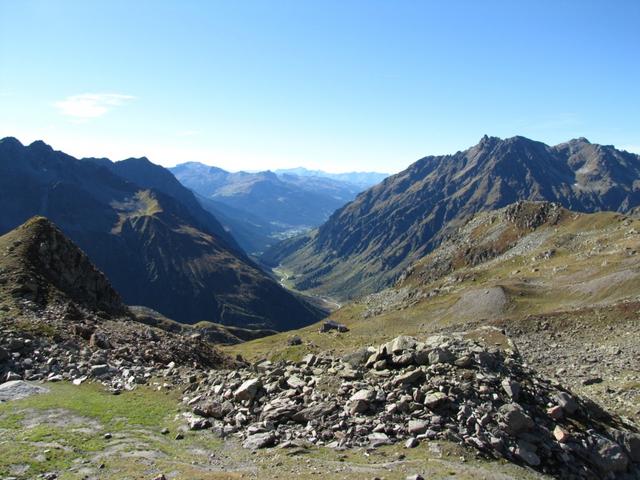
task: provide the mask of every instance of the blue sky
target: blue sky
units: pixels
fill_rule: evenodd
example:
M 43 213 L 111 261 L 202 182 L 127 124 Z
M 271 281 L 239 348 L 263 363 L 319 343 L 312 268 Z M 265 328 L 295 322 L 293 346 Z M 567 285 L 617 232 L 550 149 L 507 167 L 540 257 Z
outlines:
M 193 159 L 232 170 L 304 166 L 332 171 L 365 170 L 397 172 L 424 155 L 456 152 L 476 143 L 483 134 L 506 137 L 518 134 L 554 144 L 579 136 L 640 152 L 640 0 L 436 1 L 303 1 L 60 1 L 0 0 L 0 136 L 12 135 L 27 143 L 39 138 L 75 156 L 107 156 L 114 159 L 145 155 L 155 162 L 168 166 Z

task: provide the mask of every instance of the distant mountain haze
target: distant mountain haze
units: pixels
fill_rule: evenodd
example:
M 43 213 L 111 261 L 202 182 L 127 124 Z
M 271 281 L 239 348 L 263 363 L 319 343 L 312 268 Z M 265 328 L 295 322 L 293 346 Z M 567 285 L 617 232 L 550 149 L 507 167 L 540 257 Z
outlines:
M 330 178 L 331 179 L 355 185 L 362 189 L 366 189 L 379 183 L 390 175 L 389 174 L 376 172 L 357 172 L 331 173 L 320 170 L 310 170 L 303 167 L 296 167 L 298 168 L 282 169 L 275 170 L 275 173 L 280 175 L 287 174 L 305 177 L 310 176 Z
M 80 160 L 53 149 L 40 140 L 24 147 L 16 138 L 0 139 L 0 198 L 3 207 L 0 216 L 0 233 L 8 232 L 34 215 L 46 216 L 87 253 L 92 262 L 105 273 L 127 304 L 148 306 L 173 319 L 188 323 L 207 320 L 225 324 L 283 330 L 309 324 L 321 317 L 323 313 L 284 289 L 251 261 L 215 218 L 201 207 L 192 192 L 185 188 L 166 170 L 143 158 L 113 163 L 106 159 Z
M 328 221 L 304 237 L 292 239 L 275 246 L 261 257 L 264 262 L 271 265 L 282 264 L 295 273 L 291 279 L 299 289 L 346 298 L 376 291 L 389 284 L 409 265 L 435 248 L 468 217 L 476 212 L 500 208 L 519 200 L 544 200 L 557 202 L 569 209 L 584 212 L 606 210 L 629 212 L 640 204 L 640 156 L 608 146 L 592 144 L 582 137 L 552 147 L 520 136 L 506 139 L 484 136 L 477 145 L 451 155 L 425 157 L 399 173 L 358 195 L 356 199 L 334 213 Z
M 198 194 L 202 206 L 219 218 L 244 249 L 253 253 L 260 252 L 282 239 L 316 227 L 328 219 L 333 212 L 354 198 L 363 188 L 363 184 L 378 178 L 384 178 L 384 174 L 329 174 L 301 169 L 276 173 L 270 171 L 256 172 L 231 172 L 196 162 L 188 162 L 169 169 L 181 183 Z M 341 178 L 351 178 L 361 183 L 352 183 Z

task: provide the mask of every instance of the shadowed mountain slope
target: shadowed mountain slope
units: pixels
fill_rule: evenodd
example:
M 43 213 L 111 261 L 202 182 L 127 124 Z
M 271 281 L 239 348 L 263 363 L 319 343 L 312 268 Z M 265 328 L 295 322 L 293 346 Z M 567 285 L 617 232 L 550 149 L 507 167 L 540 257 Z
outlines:
M 616 149 L 611 146 L 595 145 L 582 138 L 552 147 L 523 137 L 503 139 L 485 136 L 475 147 L 450 155 L 425 157 L 408 168 L 359 195 L 355 200 L 333 214 L 329 220 L 305 238 L 292 239 L 274 247 L 261 258 L 269 265 L 282 265 L 293 272 L 297 288 L 347 298 L 378 290 L 391 282 L 410 264 L 432 250 L 474 213 L 502 207 L 519 200 L 550 200 L 577 211 L 592 212 L 602 210 L 626 212 L 640 204 L 640 156 Z
M 25 147 L 12 137 L 0 140 L 0 199 L 4 208 L 0 218 L 0 232 L 6 232 L 35 215 L 44 215 L 57 224 L 61 230 L 82 248 L 96 265 L 107 275 L 126 303 L 148 306 L 171 318 L 188 323 L 205 320 L 242 326 L 255 326 L 280 330 L 311 323 L 323 314 L 285 290 L 247 259 L 234 243 L 230 245 L 218 222 L 208 213 L 201 209 L 191 194 L 175 182 L 172 188 L 169 178 L 148 161 L 133 161 L 136 165 L 125 174 L 132 179 L 137 174 L 149 185 L 155 184 L 159 189 L 145 188 L 115 173 L 125 169 L 101 160 L 82 161 L 55 150 L 40 141 Z M 167 192 L 184 197 L 187 205 Z M 151 170 L 149 177 L 145 177 L 141 170 Z M 124 168 L 133 162 L 125 160 Z

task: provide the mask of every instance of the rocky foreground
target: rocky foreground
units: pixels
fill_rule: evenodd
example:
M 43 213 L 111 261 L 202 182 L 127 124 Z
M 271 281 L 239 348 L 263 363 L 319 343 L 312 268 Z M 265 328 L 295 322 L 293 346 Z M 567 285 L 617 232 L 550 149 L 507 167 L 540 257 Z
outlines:
M 212 428 L 222 436 L 235 435 L 241 437 L 246 448 L 254 449 L 315 444 L 337 449 L 379 446 L 402 441 L 409 449 L 424 441 L 438 439 L 459 442 L 489 457 L 505 459 L 557 477 L 571 479 L 640 478 L 640 435 L 634 425 L 612 416 L 531 370 L 522 361 L 514 345 L 496 329 L 484 329 L 476 333 L 431 337 L 423 341 L 404 336 L 375 348 L 365 349 L 343 358 L 308 355 L 300 362 L 273 363 L 264 361 L 233 371 L 214 371 L 188 387 L 183 401 L 193 409 L 186 417 L 192 430 Z

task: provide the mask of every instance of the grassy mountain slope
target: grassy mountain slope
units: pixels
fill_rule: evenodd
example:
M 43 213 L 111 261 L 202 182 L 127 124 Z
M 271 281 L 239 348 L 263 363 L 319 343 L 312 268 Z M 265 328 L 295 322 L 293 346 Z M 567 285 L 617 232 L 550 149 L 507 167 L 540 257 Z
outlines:
M 425 335 L 445 331 L 459 331 L 490 324 L 505 328 L 521 347 L 522 354 L 536 367 L 625 414 L 640 418 L 640 413 L 633 406 L 640 399 L 639 348 L 635 340 L 640 332 L 640 220 L 612 212 L 586 214 L 569 211 L 557 204 L 542 202 L 521 202 L 496 211 L 478 213 L 438 248 L 406 270 L 395 286 L 348 304 L 332 314 L 331 319 L 347 325 L 351 331 L 344 334 L 319 333 L 317 325 L 235 346 L 231 351 L 252 358 L 299 358 L 309 352 L 332 351 L 343 354 L 359 347 L 374 345 L 399 335 Z M 303 344 L 288 347 L 287 337 L 299 335 Z
M 307 235 L 306 239 L 286 242 L 271 249 L 261 258 L 270 265 L 281 264 L 295 274 L 296 288 L 346 298 L 379 290 L 397 278 L 405 268 L 435 248 L 474 213 L 502 207 L 519 200 L 546 200 L 558 202 L 567 208 L 587 212 L 606 210 L 626 212 L 640 204 L 640 156 L 616 149 L 611 146 L 594 145 L 582 138 L 552 147 L 519 136 L 503 140 L 493 137 L 484 137 L 478 145 L 452 155 L 425 157 L 398 174 L 388 178 L 380 184 L 362 193 L 353 201 L 338 211 L 315 232 Z

